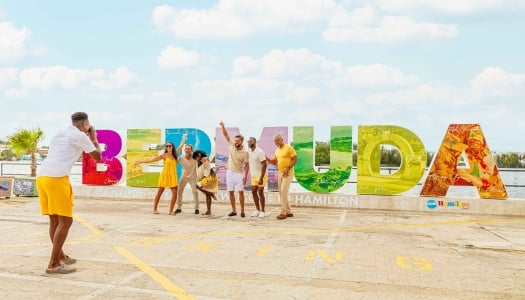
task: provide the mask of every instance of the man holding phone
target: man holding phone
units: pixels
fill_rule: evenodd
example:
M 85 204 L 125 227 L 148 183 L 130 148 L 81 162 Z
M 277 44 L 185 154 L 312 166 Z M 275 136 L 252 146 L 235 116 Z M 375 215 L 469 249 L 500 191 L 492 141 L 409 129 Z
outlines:
M 48 155 L 39 170 L 36 181 L 42 215 L 48 215 L 50 221 L 49 232 L 53 247 L 46 273 L 51 274 L 68 274 L 77 270 L 69 265 L 76 263 L 76 259 L 66 256 L 62 249 L 68 234 L 72 222 L 74 198 L 69 176 L 72 167 L 83 152 L 89 153 L 97 162 L 102 158 L 95 128 L 91 125 L 86 112 L 77 112 L 71 115 L 72 124 L 54 136 L 50 144 Z

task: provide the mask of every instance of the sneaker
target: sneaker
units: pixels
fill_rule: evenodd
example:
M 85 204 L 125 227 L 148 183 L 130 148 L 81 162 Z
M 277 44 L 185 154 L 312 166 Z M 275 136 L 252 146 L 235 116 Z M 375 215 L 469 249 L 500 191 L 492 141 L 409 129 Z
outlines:
M 228 215 L 230 217 L 235 216 L 238 214 L 235 212 L 230 212 Z
M 260 213 L 259 211 L 256 211 L 252 213 L 251 217 L 258 217 Z
M 265 217 L 265 213 L 266 212 L 263 211 L 259 212 L 258 218 L 259 217 L 260 218 L 264 218 Z
M 243 211 L 240 216 L 243 218 L 245 217 L 245 213 Z
M 199 209 L 195 209 L 195 214 L 199 215 L 197 214 L 199 214 Z
M 181 209 L 179 208 L 178 207 L 175 211 L 175 214 L 180 213 L 181 213 Z

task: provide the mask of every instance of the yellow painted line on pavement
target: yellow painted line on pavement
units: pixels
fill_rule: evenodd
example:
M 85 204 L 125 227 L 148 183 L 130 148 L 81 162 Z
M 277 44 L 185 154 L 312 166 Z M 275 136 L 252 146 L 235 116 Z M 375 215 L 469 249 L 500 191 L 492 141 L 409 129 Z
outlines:
M 266 246 L 262 248 L 256 255 L 260 257 L 260 256 L 264 256 L 270 249 L 270 246 Z
M 473 219 L 459 220 L 441 221 L 421 223 L 405 224 L 396 224 L 380 225 L 361 227 L 334 228 L 316 229 L 284 229 L 253 231 L 237 231 L 215 232 L 191 233 L 167 236 L 162 238 L 156 237 L 145 237 L 128 244 L 135 245 L 139 244 L 148 247 L 154 245 L 166 243 L 170 240 L 190 238 L 222 237 L 229 236 L 238 236 L 243 235 L 247 236 L 262 235 L 310 233 L 321 233 L 344 232 L 363 231 L 386 230 L 395 230 L 418 227 L 429 227 L 478 223 L 502 223 L 525 222 L 525 219 L 521 218 L 510 218 L 506 219 Z
M 153 268 L 131 253 L 123 247 L 115 246 L 114 249 L 121 255 L 132 263 L 138 268 L 164 287 L 166 290 L 179 299 L 183 300 L 196 299 L 189 294 L 180 287 L 171 281 L 169 279 Z
M 79 216 L 75 214 L 73 214 L 73 218 L 93 233 L 95 234 L 95 239 L 93 240 L 99 240 L 103 238 L 104 237 L 104 233 L 84 219 Z

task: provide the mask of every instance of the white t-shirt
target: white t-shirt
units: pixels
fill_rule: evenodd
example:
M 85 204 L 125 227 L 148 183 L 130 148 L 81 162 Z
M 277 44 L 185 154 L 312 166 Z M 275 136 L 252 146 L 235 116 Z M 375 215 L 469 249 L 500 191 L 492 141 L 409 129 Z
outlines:
M 72 167 L 79 158 L 83 151 L 87 153 L 94 152 L 96 148 L 93 143 L 86 134 L 73 125 L 71 125 L 59 132 L 53 138 L 50 145 L 47 157 L 38 171 L 38 176 L 60 177 L 69 176 Z
M 248 149 L 249 160 L 249 164 L 250 176 L 253 177 L 258 177 L 261 175 L 262 167 L 261 163 L 262 161 L 266 161 L 266 157 L 265 152 L 260 148 L 258 147 L 257 146 L 253 152 L 252 149 Z

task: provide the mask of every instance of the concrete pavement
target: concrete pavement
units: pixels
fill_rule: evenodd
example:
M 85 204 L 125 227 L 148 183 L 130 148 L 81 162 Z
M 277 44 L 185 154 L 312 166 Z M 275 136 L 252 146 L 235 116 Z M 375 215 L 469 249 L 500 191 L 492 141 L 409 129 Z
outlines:
M 77 198 L 75 205 L 75 220 L 65 247 L 66 253 L 79 260 L 75 265 L 77 272 L 66 275 L 46 275 L 44 271 L 47 265 L 50 249 L 47 218 L 40 215 L 37 198 L 0 199 L 0 226 L 2 233 L 0 244 L 0 298 L 6 299 L 255 299 L 525 299 L 525 217 L 454 212 L 418 212 L 308 207 L 294 208 L 294 217 L 282 221 L 274 219 L 280 208 L 276 205 L 267 206 L 267 218 L 250 218 L 254 204 L 247 203 L 247 217 L 227 217 L 231 207 L 224 202 L 213 203 L 213 217 L 195 215 L 190 201 L 184 203 L 182 213 L 175 216 L 167 215 L 167 200 L 159 205 L 160 215 L 151 214 L 152 201 Z

